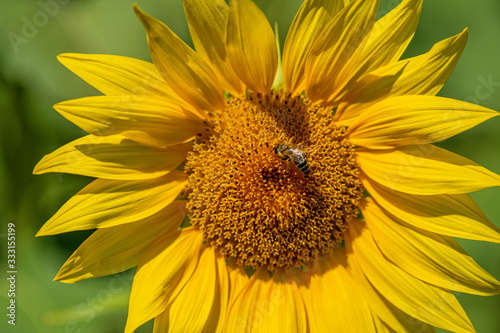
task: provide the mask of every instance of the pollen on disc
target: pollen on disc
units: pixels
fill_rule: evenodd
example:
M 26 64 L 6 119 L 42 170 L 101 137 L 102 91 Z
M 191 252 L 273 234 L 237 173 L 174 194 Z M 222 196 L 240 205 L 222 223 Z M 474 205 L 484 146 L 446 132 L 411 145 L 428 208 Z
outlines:
M 269 269 L 299 267 L 326 253 L 343 240 L 343 234 L 349 222 L 358 212 L 357 206 L 363 190 L 354 156 L 354 148 L 345 137 L 345 129 L 334 123 L 331 109 L 315 107 L 301 96 L 295 96 L 282 91 L 265 95 L 251 93 L 246 97 L 228 99 L 224 110 L 214 112 L 207 132 L 198 138 L 186 162 L 186 170 L 189 175 L 188 195 L 189 199 L 188 207 L 191 223 L 199 227 L 203 233 L 205 241 L 215 246 L 226 258 L 235 260 L 242 267 L 256 267 L 265 266 Z M 278 157 L 273 148 L 280 143 L 291 143 L 307 156 L 309 171 L 306 175 L 295 165 Z

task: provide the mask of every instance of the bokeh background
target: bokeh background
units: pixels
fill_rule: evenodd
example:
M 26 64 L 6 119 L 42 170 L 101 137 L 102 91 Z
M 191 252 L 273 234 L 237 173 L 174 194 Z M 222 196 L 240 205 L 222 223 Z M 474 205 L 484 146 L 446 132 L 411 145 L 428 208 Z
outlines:
M 99 94 L 95 90 L 57 62 L 56 55 L 67 52 L 94 53 L 123 55 L 150 61 L 144 30 L 132 12 L 133 0 L 2 0 L 0 7 L 1 36 L 0 41 L 0 231 L 2 270 L 0 284 L 1 332 L 122 332 L 125 324 L 133 270 L 113 276 L 84 281 L 74 285 L 52 282 L 59 268 L 91 231 L 37 238 L 33 237 L 42 224 L 68 199 L 92 179 L 62 174 L 32 175 L 33 166 L 45 155 L 68 142 L 85 134 L 54 111 L 51 105 L 64 100 Z M 413 56 L 427 51 L 435 42 L 459 33 L 466 27 L 470 28 L 469 42 L 457 67 L 439 95 L 477 103 L 500 111 L 500 2 L 496 0 L 471 1 L 461 0 L 426 0 L 424 6 L 419 28 L 404 57 Z M 465 156 L 500 174 L 500 117 L 482 124 L 439 145 Z M 500 332 L 500 296 L 486 297 L 456 294 L 478 332 Z M 8 306 L 5 262 L 7 222 L 15 222 L 17 241 L 17 314 L 15 327 L 7 325 L 5 313 Z M 186 42 L 191 44 L 181 0 L 135 0 L 143 10 L 163 21 Z M 270 21 L 279 23 L 282 46 L 287 30 L 302 0 L 256 0 Z M 458 240 L 480 265 L 500 280 L 500 244 Z M 471 194 L 488 217 L 500 227 L 500 189 L 494 188 Z M 378 14 L 382 15 L 400 2 L 382 0 Z M 153 325 L 149 322 L 138 332 L 150 332 Z

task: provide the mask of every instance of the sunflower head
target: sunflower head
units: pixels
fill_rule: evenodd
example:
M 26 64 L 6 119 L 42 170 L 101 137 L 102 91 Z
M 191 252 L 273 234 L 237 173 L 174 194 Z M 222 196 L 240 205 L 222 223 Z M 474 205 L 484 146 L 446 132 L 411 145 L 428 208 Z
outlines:
M 186 161 L 186 171 L 189 175 L 188 215 L 193 225 L 199 226 L 207 242 L 214 245 L 228 260 L 234 258 L 236 265 L 257 269 L 262 266 L 270 270 L 277 268 L 288 269 L 302 266 L 322 255 L 328 254 L 332 248 L 342 242 L 347 225 L 358 213 L 357 205 L 362 193 L 362 186 L 352 144 L 346 139 L 345 128 L 336 125 L 331 109 L 315 106 L 302 96 L 294 96 L 282 90 L 278 92 L 271 91 L 267 94 L 253 93 L 243 98 L 232 97 L 228 102 L 225 109 L 213 113 L 213 133 L 200 136 L 196 141 Z M 287 154 L 278 153 L 278 147 Z
M 40 229 L 39 236 L 84 229 L 97 229 L 64 264 L 55 280 L 70 282 L 117 272 L 136 266 L 126 331 L 131 332 L 154 317 L 155 332 L 325 332 L 426 331 L 435 326 L 460 333 L 475 330 L 451 291 L 485 295 L 500 294 L 500 283 L 476 264 L 452 237 L 500 242 L 500 230 L 485 217 L 467 193 L 500 184 L 499 176 L 464 158 L 433 145 L 499 114 L 495 111 L 468 103 L 435 96 L 448 78 L 465 46 L 468 30 L 435 44 L 426 54 L 407 59 L 400 59 L 415 32 L 423 1 L 405 0 L 376 22 L 377 0 L 304 0 L 289 30 L 281 58 L 272 28 L 259 8 L 250 0 L 182 0 L 195 49 L 184 43 L 165 25 L 133 6 L 146 31 L 152 63 L 119 56 L 63 54 L 58 60 L 105 95 L 60 102 L 55 109 L 89 134 L 44 157 L 35 168 L 35 173 L 66 172 L 98 178 L 74 196 Z

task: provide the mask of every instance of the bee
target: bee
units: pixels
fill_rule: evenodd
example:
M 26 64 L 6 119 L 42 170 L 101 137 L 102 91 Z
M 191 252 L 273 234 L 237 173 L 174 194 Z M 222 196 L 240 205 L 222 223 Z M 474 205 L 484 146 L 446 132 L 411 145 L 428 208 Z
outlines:
M 273 150 L 276 155 L 282 160 L 286 161 L 288 166 L 287 173 L 290 169 L 290 160 L 305 176 L 309 175 L 310 168 L 305 153 L 308 147 L 303 145 L 296 145 L 289 143 L 280 143 L 275 146 Z

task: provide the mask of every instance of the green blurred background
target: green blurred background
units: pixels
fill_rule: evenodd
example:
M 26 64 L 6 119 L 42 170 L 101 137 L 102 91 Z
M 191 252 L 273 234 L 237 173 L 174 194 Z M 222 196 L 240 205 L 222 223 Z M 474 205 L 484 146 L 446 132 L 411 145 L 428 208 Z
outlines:
M 95 90 L 58 63 L 56 55 L 68 52 L 115 54 L 150 60 L 144 31 L 132 11 L 133 0 L 19 0 L 1 2 L 0 21 L 3 29 L 0 45 L 0 199 L 2 278 L 0 284 L 0 299 L 4 313 L 8 304 L 5 266 L 7 222 L 15 222 L 17 241 L 17 314 L 15 327 L 6 324 L 6 315 L 1 315 L 0 332 L 122 332 L 125 324 L 133 271 L 70 285 L 51 281 L 63 263 L 91 232 L 77 232 L 49 237 L 35 238 L 35 234 L 45 221 L 68 199 L 91 180 L 85 177 L 57 174 L 32 176 L 32 169 L 40 158 L 68 142 L 84 135 L 82 131 L 64 119 L 51 108 L 59 101 L 98 94 Z M 471 1 L 461 0 L 427 0 L 424 4 L 420 25 L 405 57 L 426 52 L 435 42 L 459 33 L 466 27 L 470 28 L 469 42 L 457 67 L 440 95 L 477 103 L 500 111 L 500 2 L 496 0 Z M 500 174 L 500 118 L 491 120 L 439 145 L 465 156 Z M 456 294 L 478 332 L 500 332 L 500 296 L 486 297 Z M 191 43 L 180 0 L 136 0 L 143 10 L 163 21 L 186 42 Z M 278 21 L 282 46 L 294 14 L 300 5 L 301 0 L 256 0 L 271 22 Z M 458 240 L 476 261 L 497 278 L 500 278 L 500 245 Z M 489 218 L 500 227 L 499 188 L 477 192 L 472 195 Z M 397 5 L 400 1 L 381 1 L 379 15 L 383 14 Z M 36 23 L 35 30 L 26 30 L 27 22 Z M 153 326 L 149 323 L 138 332 L 149 332 Z M 12 44 L 13 33 L 23 39 Z M 58 3 L 57 7 L 47 7 L 49 3 Z

